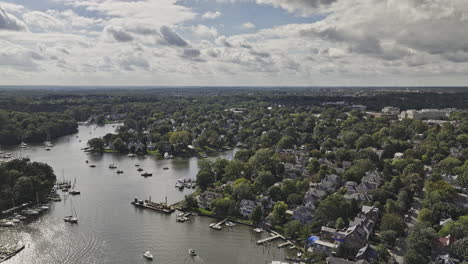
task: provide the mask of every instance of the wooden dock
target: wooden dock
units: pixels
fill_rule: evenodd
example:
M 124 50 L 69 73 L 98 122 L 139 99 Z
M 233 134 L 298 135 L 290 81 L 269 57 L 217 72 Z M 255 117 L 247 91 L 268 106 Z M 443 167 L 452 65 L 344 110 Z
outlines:
M 290 246 L 294 246 L 294 244 L 290 241 L 289 240 L 285 242 L 278 245 L 278 248 L 280 248 L 290 245 Z
M 257 242 L 258 245 L 263 244 L 267 242 L 272 241 L 277 239 L 281 239 L 286 240 L 286 238 L 280 234 L 274 231 L 271 231 L 271 236 L 267 238 L 259 240 Z

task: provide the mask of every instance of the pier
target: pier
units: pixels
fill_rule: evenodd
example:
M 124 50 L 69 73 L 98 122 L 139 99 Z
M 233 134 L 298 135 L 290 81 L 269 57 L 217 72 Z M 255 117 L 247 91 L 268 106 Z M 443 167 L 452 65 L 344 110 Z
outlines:
M 271 234 L 271 236 L 267 238 L 259 240 L 257 242 L 258 245 L 263 244 L 267 242 L 275 240 L 280 238 L 284 240 L 286 240 L 286 238 L 280 234 L 274 231 L 272 231 Z
M 227 218 L 215 224 L 210 224 L 210 227 L 217 230 L 221 230 L 222 228 L 221 226 L 229 219 Z
M 290 241 L 289 240 L 285 242 L 278 245 L 278 248 L 280 248 L 290 245 L 290 246 L 294 246 L 294 244 Z

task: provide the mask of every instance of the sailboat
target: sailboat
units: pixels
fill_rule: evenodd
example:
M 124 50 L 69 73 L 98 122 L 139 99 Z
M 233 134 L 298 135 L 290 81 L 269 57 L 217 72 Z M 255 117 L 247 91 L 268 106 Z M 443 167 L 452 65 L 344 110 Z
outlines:
M 114 158 L 113 159 L 113 163 L 109 165 L 110 170 L 111 169 L 114 169 L 118 167 L 115 165 Z
M 69 194 L 73 195 L 77 195 L 80 194 L 80 191 L 75 189 L 76 183 L 76 179 L 75 177 L 74 182 L 72 186 L 72 190 L 68 192 L 70 193 Z
M 76 212 L 73 207 L 72 200 L 70 200 L 71 208 L 71 215 L 67 216 L 64 217 L 64 221 L 70 223 L 78 223 L 78 218 Z
M 143 255 L 146 259 L 151 260 L 153 260 L 153 255 L 149 252 L 151 251 L 146 251 Z

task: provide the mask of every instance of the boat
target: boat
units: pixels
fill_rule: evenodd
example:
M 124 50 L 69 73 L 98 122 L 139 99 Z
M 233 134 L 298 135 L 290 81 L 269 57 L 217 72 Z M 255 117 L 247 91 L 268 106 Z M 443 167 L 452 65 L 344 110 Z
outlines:
M 259 228 L 255 228 L 254 230 L 256 233 L 260 233 L 263 232 L 263 229 Z
M 31 216 L 34 216 L 39 214 L 39 212 L 35 210 L 29 209 L 28 209 L 24 211 L 24 214 Z
M 181 183 L 179 182 L 178 181 L 175 185 L 176 188 L 183 189 L 184 187 L 185 186 Z
M 169 168 L 168 167 L 164 167 L 163 170 L 169 170 Z
M 97 166 L 93 164 L 88 167 L 94 168 Z
M 78 218 L 75 210 L 74 209 L 73 204 L 71 199 L 70 201 L 70 205 L 72 214 L 64 217 L 64 221 L 70 223 L 75 224 L 73 223 L 78 223 Z
M 86 159 L 85 163 L 89 163 L 88 159 L 87 161 Z
M 237 226 L 236 225 L 236 224 L 232 222 L 228 221 L 224 224 L 229 227 Z
M 148 176 L 152 176 L 152 173 L 144 172 L 146 173 L 141 174 L 141 176 L 148 177 Z
M 116 164 L 110 164 L 109 167 L 110 169 L 114 169 L 118 167 L 114 165 Z
M 129 157 L 135 157 L 136 155 L 132 153 L 130 153 L 126 156 Z
M 137 167 L 141 166 L 138 164 L 133 165 L 136 167 Z
M 116 174 L 117 172 L 117 174 L 121 174 L 125 172 L 121 170 L 117 170 Z
M 143 255 L 146 259 L 151 260 L 153 260 L 153 255 L 148 251 L 146 251 Z
M 138 200 L 138 198 L 134 198 L 134 200 L 130 203 L 133 205 L 137 207 L 154 210 L 168 214 L 172 214 L 175 210 L 173 207 L 167 204 L 167 196 L 165 202 L 157 203 L 151 201 L 151 197 L 150 196 L 149 200 Z
M 194 251 L 196 250 L 190 249 L 188 251 L 190 256 L 191 255 L 193 257 L 197 256 L 196 252 Z
M 50 151 L 52 149 L 49 147 L 45 147 L 46 152 L 47 151 Z
M 75 189 L 76 183 L 76 179 L 75 177 L 74 182 L 72 188 L 71 192 L 70 190 L 69 193 L 69 194 L 73 195 L 77 195 L 80 194 L 80 191 Z
M 22 148 L 26 148 L 27 146 L 27 144 L 23 142 L 21 142 L 20 147 Z
M 136 170 L 140 172 L 144 170 L 142 168 L 138 168 L 138 169 Z
M 0 222 L 0 226 L 5 227 L 11 227 L 15 226 L 15 223 L 11 221 L 4 221 L 6 220 Z

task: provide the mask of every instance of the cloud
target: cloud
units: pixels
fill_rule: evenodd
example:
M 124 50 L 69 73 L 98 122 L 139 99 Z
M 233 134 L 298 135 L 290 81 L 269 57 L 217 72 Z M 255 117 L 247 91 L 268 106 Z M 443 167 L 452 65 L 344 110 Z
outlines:
M 272 5 L 276 7 L 282 8 L 290 12 L 298 12 L 304 15 L 309 14 L 321 7 L 327 7 L 339 1 L 337 0 L 255 0 L 259 4 L 267 4 Z
M 0 30 L 22 31 L 28 30 L 25 24 L 17 18 L 11 14 L 7 14 L 5 10 L 0 7 Z
M 65 24 L 61 21 L 50 15 L 43 12 L 37 11 L 31 11 L 33 12 L 28 12 L 23 15 L 23 19 L 28 26 L 31 31 L 42 31 L 46 32 L 63 31 L 65 28 Z
M 253 23 L 249 22 L 244 23 L 242 24 L 242 28 L 247 29 L 254 29 L 256 27 Z
M 218 36 L 218 32 L 216 28 L 212 27 L 208 27 L 204 25 L 200 24 L 199 25 L 192 27 L 192 31 L 196 36 L 204 38 L 209 37 L 216 37 Z
M 183 56 L 186 57 L 197 57 L 201 55 L 200 50 L 191 48 L 186 48 L 185 50 L 184 48 Z
M 203 19 L 215 19 L 220 17 L 221 16 L 221 12 L 218 11 L 214 12 L 209 11 L 205 13 L 202 16 Z
M 160 30 L 161 34 L 163 38 L 167 44 L 176 46 L 180 47 L 184 47 L 188 46 L 188 43 L 175 32 L 170 28 L 167 26 L 162 26 Z
M 123 29 L 121 28 L 117 28 L 112 26 L 106 28 L 105 31 L 107 33 L 115 39 L 116 41 L 121 42 L 128 42 L 133 40 L 134 39 L 131 34 L 130 34 Z

